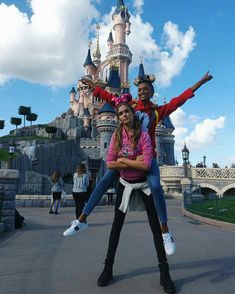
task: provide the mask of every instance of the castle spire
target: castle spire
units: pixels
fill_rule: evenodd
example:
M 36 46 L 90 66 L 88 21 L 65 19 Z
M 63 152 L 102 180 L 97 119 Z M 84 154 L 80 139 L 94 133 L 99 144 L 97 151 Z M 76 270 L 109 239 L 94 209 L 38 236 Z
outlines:
M 96 48 L 93 54 L 94 59 L 94 63 L 96 66 L 101 62 L 100 58 L 101 60 L 101 54 L 99 44 L 99 31 L 100 27 L 98 23 L 96 27 L 97 31 L 97 41 Z
M 144 78 L 145 74 L 143 63 L 143 58 L 141 55 L 140 60 L 139 70 L 138 77 L 140 77 Z
M 91 48 L 91 43 L 90 41 L 88 51 L 86 59 L 84 63 L 84 67 L 91 65 L 95 67 L 95 66 L 92 60 L 91 55 L 90 46 Z

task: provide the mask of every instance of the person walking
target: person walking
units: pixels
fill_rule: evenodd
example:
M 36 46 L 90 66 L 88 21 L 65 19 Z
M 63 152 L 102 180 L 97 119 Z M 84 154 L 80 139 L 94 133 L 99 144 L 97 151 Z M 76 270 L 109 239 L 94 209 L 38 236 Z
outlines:
M 63 188 L 63 181 L 61 177 L 61 173 L 59 171 L 55 171 L 52 176 L 51 178 L 52 186 L 51 190 L 52 194 L 52 198 L 53 200 L 51 204 L 49 213 L 52 214 L 59 214 L 59 212 L 58 210 L 60 206 L 61 197 Z M 55 211 L 53 211 L 53 207 L 55 207 Z

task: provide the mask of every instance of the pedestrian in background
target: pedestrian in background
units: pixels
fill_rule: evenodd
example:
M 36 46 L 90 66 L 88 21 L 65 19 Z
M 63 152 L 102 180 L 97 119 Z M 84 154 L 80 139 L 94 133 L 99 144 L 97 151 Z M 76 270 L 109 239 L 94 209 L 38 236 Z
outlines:
M 79 217 L 82 212 L 86 202 L 87 202 L 88 198 L 89 177 L 86 172 L 86 168 L 85 164 L 81 163 L 77 168 L 76 173 L 74 173 L 73 180 L 74 183 L 73 188 L 73 193 L 72 193 L 75 203 L 76 208 L 75 209 L 76 219 Z
M 52 176 L 51 179 L 52 184 L 53 184 L 51 189 L 52 195 L 53 200 L 51 204 L 49 213 L 52 214 L 59 214 L 58 210 L 60 206 L 61 197 L 63 188 L 63 181 L 61 177 L 61 173 L 59 171 L 55 171 Z M 53 207 L 55 206 L 55 211 L 53 211 Z
M 115 193 L 115 188 L 110 188 L 107 190 L 106 205 L 111 206 L 113 205 L 113 197 Z

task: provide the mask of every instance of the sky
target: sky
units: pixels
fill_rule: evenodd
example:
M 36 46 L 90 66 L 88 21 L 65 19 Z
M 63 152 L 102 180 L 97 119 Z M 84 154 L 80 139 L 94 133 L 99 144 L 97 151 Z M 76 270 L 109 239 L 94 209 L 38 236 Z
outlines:
M 141 55 L 146 72 L 156 75 L 155 89 L 156 93 L 155 101 L 160 105 L 181 93 L 196 82 L 209 70 L 214 78 L 198 90 L 192 98 L 170 116 L 175 127 L 175 153 L 178 163 L 182 164 L 182 151 L 185 141 L 190 152 L 190 161 L 193 166 L 202 161 L 205 154 L 207 167 L 217 162 L 220 167 L 230 167 L 235 161 L 235 89 L 234 85 L 235 51 L 235 2 L 231 0 L 163 0 L 123 0 L 131 15 L 131 33 L 127 38 L 127 43 L 133 55 L 129 76 L 131 91 L 135 98 L 137 92 L 132 80 L 137 76 Z M 10 124 L 10 118 L 18 116 L 18 108 L 22 105 L 31 107 L 31 111 L 39 115 L 36 123 L 46 124 L 69 109 L 69 91 L 84 74 L 83 64 L 86 58 L 89 41 L 93 43 L 91 50 L 95 48 L 96 24 L 100 24 L 100 43 L 102 58 L 106 56 L 108 34 L 112 26 L 111 14 L 116 4 L 116 0 L 2 0 L 0 5 L 0 119 L 5 121 L 5 128 L 0 131 L 0 136 L 8 134 L 15 127 Z

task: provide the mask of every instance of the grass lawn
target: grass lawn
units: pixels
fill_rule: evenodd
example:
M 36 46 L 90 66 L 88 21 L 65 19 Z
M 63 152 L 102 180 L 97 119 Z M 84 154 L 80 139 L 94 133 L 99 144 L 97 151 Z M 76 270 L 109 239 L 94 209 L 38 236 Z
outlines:
M 202 216 L 227 222 L 235 223 L 235 196 L 230 196 L 232 197 L 212 200 L 204 200 L 203 202 L 195 203 L 192 204 L 187 206 L 187 210 Z
M 0 161 L 8 161 L 9 155 L 8 156 L 8 151 L 5 149 L 0 149 Z

